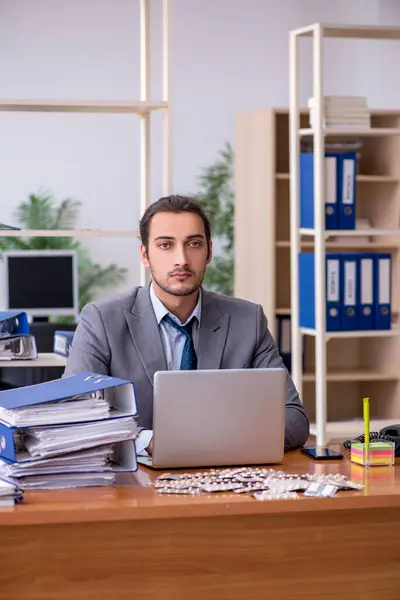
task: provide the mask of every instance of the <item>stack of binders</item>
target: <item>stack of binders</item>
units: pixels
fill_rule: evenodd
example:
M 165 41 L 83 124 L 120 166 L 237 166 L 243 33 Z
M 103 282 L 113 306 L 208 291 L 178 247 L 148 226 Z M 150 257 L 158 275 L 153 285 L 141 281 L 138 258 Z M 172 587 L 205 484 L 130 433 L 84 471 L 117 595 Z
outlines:
M 369 253 L 327 253 L 325 266 L 326 272 L 326 331 L 387 330 L 391 329 L 391 280 L 392 262 L 390 254 L 381 252 Z M 314 253 L 300 253 L 299 258 L 299 279 L 300 283 L 299 300 L 300 326 L 306 328 L 315 329 L 315 300 L 314 293 L 315 271 Z
M 0 476 L 24 490 L 114 485 L 118 474 L 122 472 L 133 472 L 137 470 L 135 443 L 138 431 L 136 422 L 137 408 L 133 384 L 126 380 L 86 372 L 44 383 L 0 392 Z
M 356 228 L 356 178 L 357 153 L 353 151 L 326 151 L 324 160 L 325 172 L 325 230 L 351 230 Z M 300 222 L 302 228 L 314 229 L 314 152 L 301 152 L 300 157 Z
M 31 360 L 37 358 L 37 350 L 34 336 L 30 334 L 30 328 L 27 315 L 24 311 L 11 311 L 7 312 L 0 312 L 0 361 L 21 360 Z

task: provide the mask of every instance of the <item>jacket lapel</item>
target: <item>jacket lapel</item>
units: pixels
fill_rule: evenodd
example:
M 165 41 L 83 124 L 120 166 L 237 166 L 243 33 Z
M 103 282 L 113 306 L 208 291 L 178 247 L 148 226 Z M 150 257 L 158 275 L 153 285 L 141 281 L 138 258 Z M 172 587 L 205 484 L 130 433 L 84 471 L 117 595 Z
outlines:
M 159 329 L 150 298 L 148 286 L 144 286 L 138 291 L 135 302 L 130 312 L 125 311 L 125 316 L 131 336 L 137 352 L 140 357 L 152 385 L 155 372 L 160 371 L 167 370 L 167 366 L 160 333 Z
M 224 314 L 215 298 L 208 292 L 203 289 L 202 294 L 201 322 L 199 330 L 198 355 L 198 369 L 219 369 L 220 367 L 222 356 L 226 341 L 230 318 L 228 314 Z

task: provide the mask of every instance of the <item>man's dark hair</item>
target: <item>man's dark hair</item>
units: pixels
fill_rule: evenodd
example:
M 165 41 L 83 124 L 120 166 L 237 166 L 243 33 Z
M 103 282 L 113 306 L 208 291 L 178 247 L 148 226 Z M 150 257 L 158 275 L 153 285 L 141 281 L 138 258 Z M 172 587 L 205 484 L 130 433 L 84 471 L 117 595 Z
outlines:
M 189 212 L 197 214 L 203 220 L 206 239 L 208 248 L 211 237 L 211 229 L 210 222 L 202 206 L 198 200 L 190 197 L 179 195 L 171 195 L 169 196 L 162 197 L 147 208 L 140 221 L 140 234 L 141 240 L 147 252 L 148 251 L 149 233 L 151 219 L 156 214 L 160 212 L 172 212 L 176 213 L 183 212 Z

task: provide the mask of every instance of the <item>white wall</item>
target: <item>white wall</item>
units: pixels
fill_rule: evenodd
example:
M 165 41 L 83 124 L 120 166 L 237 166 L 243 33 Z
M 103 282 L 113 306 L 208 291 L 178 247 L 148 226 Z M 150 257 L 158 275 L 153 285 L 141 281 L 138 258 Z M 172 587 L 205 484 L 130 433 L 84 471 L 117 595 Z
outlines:
M 232 139 L 234 116 L 240 109 L 288 104 L 288 30 L 315 21 L 367 24 L 400 24 L 400 6 L 397 0 L 233 0 L 172 0 L 173 19 L 172 36 L 172 95 L 174 138 L 174 191 L 194 192 L 201 169 L 212 162 L 224 142 Z M 138 0 L 0 0 L 0 96 L 4 98 L 91 99 L 137 99 L 139 95 L 138 56 Z M 79 227 L 137 228 L 139 180 L 139 129 L 136 117 L 99 115 L 13 114 L 0 112 L 0 221 L 11 222 L 14 207 L 31 192 L 47 187 L 59 199 L 69 195 L 83 202 Z M 399 43 L 327 40 L 326 45 L 327 93 L 368 94 L 370 107 L 399 107 Z M 104 262 L 114 261 L 130 269 L 129 286 L 138 282 L 138 242 L 130 240 L 83 240 L 92 250 L 94 259 Z M 153 0 L 154 96 L 160 93 L 160 0 Z M 152 199 L 161 194 L 160 120 L 156 118 L 153 137 L 153 157 Z M 302 102 L 311 94 L 311 45 L 305 40 L 302 55 Z

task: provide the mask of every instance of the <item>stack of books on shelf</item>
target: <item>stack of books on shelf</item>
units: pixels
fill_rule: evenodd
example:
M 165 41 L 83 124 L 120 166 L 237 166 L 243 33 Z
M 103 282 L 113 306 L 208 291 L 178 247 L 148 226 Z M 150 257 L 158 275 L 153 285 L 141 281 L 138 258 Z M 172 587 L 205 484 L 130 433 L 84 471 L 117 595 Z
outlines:
M 323 127 L 332 128 L 369 128 L 371 125 L 370 116 L 370 112 L 368 108 L 366 97 L 358 96 L 324 96 L 324 116 Z M 310 128 L 314 128 L 316 122 L 315 107 L 316 105 L 314 96 L 308 100 Z
M 326 331 L 391 330 L 391 271 L 392 259 L 389 253 L 376 252 L 372 253 L 352 252 L 354 253 L 339 252 L 341 253 L 326 253 L 325 269 L 326 273 Z M 315 296 L 314 292 L 315 276 L 315 258 L 313 253 L 300 253 L 299 258 L 299 314 L 300 326 L 309 329 L 315 329 Z
M 114 485 L 119 472 L 133 472 L 137 470 L 135 443 L 138 431 L 136 422 L 137 408 L 133 383 L 122 379 L 86 372 L 44 383 L 0 392 L 0 477 L 24 490 Z
M 16 311 L 7 311 L 9 312 L 0 311 L 0 361 L 21 360 L 30 360 L 35 359 L 38 357 L 36 343 L 34 336 L 30 334 L 30 327 L 26 312 Z

